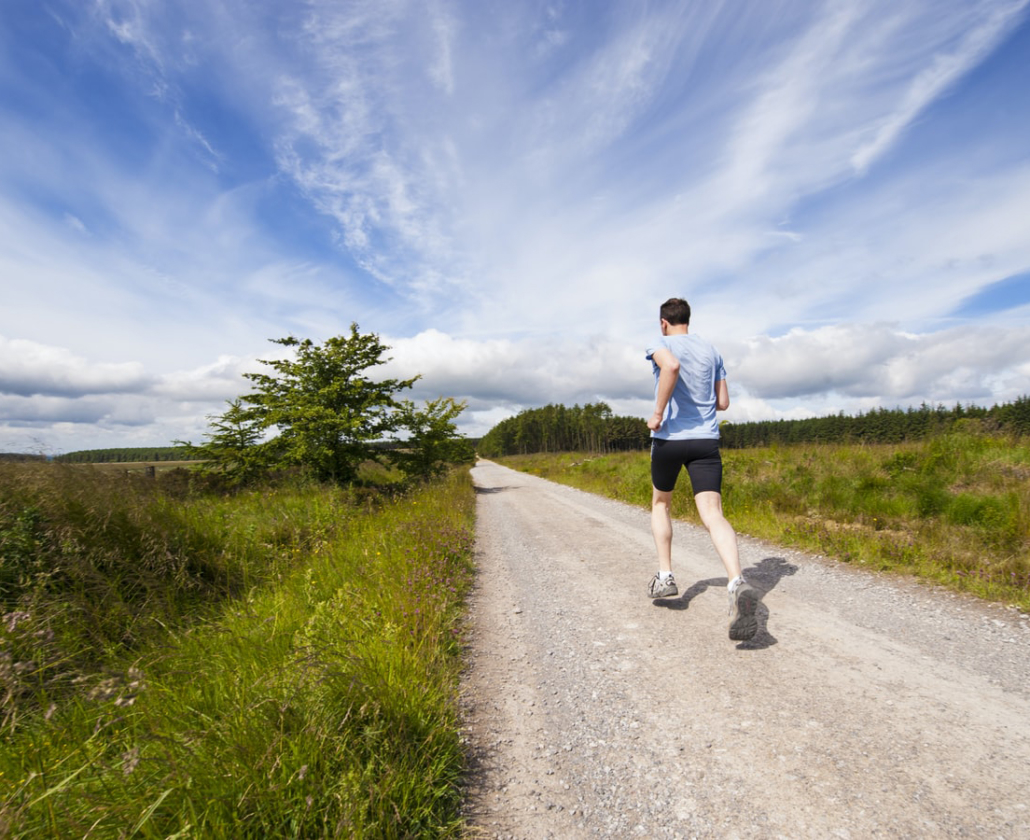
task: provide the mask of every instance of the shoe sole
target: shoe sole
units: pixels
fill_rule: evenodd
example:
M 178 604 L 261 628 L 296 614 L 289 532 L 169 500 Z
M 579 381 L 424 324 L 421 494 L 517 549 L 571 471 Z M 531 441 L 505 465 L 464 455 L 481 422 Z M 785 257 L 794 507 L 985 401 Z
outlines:
M 748 641 L 756 635 L 758 627 L 756 612 L 759 599 L 758 592 L 749 587 L 740 592 L 735 601 L 735 611 L 729 625 L 729 639 L 735 641 Z

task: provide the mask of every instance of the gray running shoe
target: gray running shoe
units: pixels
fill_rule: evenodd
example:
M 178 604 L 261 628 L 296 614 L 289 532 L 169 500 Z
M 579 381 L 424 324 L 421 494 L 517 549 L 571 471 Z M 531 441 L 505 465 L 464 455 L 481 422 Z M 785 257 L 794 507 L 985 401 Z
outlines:
M 756 635 L 758 627 L 756 610 L 759 599 L 759 593 L 745 581 L 739 584 L 729 597 L 729 638 L 734 641 L 748 641 Z
M 657 573 L 649 584 L 648 593 L 652 599 L 676 596 L 678 593 L 678 589 L 672 574 L 663 581 Z

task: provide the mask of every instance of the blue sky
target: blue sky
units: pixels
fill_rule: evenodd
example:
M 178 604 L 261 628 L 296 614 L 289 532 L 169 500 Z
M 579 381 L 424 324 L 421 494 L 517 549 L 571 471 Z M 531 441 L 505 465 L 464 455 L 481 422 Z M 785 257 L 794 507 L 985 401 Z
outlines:
M 0 20 L 0 451 L 61 451 L 202 439 L 208 416 L 248 389 L 241 375 L 278 350 L 267 340 L 292 334 L 322 340 L 357 324 L 392 345 L 388 375 L 422 374 L 415 399 L 447 395 L 468 400 L 462 430 L 477 435 L 523 407 L 605 400 L 619 413 L 647 415 L 652 385 L 642 350 L 657 330 L 657 306 L 669 296 L 685 296 L 695 309 L 691 329 L 714 341 L 727 361 L 734 420 L 808 416 L 938 402 L 992 404 L 1030 393 L 1030 7 L 1027 0 L 919 0 L 612 2 L 151 0 L 6 0 Z

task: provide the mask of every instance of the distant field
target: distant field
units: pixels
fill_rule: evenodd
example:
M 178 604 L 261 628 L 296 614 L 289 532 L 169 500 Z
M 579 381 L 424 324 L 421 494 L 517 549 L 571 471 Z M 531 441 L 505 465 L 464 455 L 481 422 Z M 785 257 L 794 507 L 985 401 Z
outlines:
M 196 460 L 183 460 L 181 461 L 152 461 L 118 462 L 97 463 L 80 465 L 75 466 L 88 466 L 101 471 L 110 473 L 127 472 L 144 472 L 147 467 L 152 467 L 158 472 L 164 472 L 180 468 L 195 466 L 205 462 Z

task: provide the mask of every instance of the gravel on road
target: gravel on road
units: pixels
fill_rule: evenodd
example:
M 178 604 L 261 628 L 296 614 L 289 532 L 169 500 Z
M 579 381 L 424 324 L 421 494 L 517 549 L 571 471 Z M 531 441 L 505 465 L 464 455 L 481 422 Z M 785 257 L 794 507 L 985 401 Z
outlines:
M 1030 838 L 1030 616 L 906 579 L 881 575 L 743 537 L 739 541 L 745 574 L 761 594 L 758 635 L 747 643 L 728 640 L 725 574 L 704 529 L 676 521 L 672 554 L 680 596 L 651 602 L 645 591 L 656 565 L 648 512 L 482 461 L 472 470 L 477 492 L 477 581 L 470 602 L 468 664 L 462 686 L 463 732 L 471 766 L 465 801 L 466 815 L 478 836 L 502 838 L 592 838 L 771 837 L 800 838 L 940 837 Z

